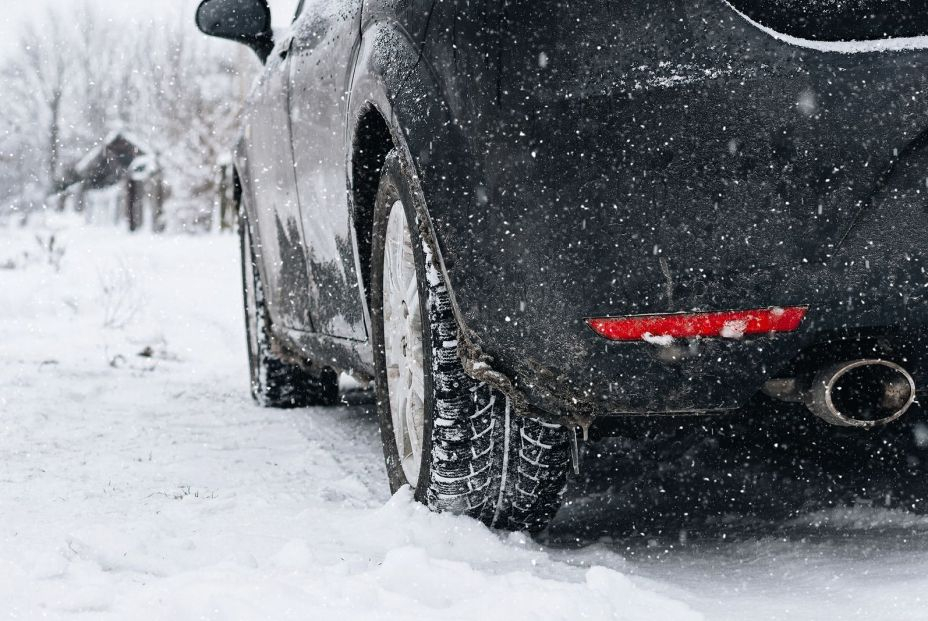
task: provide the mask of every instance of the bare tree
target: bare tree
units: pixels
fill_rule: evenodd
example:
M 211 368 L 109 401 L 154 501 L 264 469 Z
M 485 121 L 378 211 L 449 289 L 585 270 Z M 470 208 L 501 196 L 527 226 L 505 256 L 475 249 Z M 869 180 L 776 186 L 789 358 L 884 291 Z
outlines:
M 73 9 L 74 39 L 70 49 L 75 78 L 71 106 L 77 117 L 75 128 L 86 133 L 86 138 L 91 142 L 99 141 L 115 122 L 126 126 L 130 121 L 128 100 L 133 92 L 131 81 L 133 73 L 129 65 L 134 47 L 128 40 L 127 34 L 88 0 L 84 0 Z
M 20 52 L 8 70 L 10 74 L 7 81 L 15 91 L 6 96 L 17 98 L 28 106 L 30 101 L 35 105 L 36 118 L 43 118 L 45 122 L 46 185 L 49 191 L 53 190 L 60 164 L 62 107 L 68 82 L 70 59 L 66 48 L 60 44 L 64 39 L 64 31 L 61 14 L 49 10 L 41 28 L 36 22 L 27 23 L 23 29 L 20 42 Z
M 238 46 L 210 41 L 200 36 L 186 20 L 136 16 L 131 24 L 116 22 L 87 0 L 82 0 L 65 10 L 52 11 L 23 29 L 18 52 L 0 66 L 0 185 L 0 209 L 12 195 L 36 194 L 31 188 L 41 187 L 46 195 L 55 192 L 71 166 L 116 127 L 130 132 L 157 150 L 172 195 L 192 208 L 208 213 L 215 194 L 215 164 L 233 142 L 242 99 L 242 84 L 249 83 L 259 65 L 248 57 L 245 65 L 236 53 Z

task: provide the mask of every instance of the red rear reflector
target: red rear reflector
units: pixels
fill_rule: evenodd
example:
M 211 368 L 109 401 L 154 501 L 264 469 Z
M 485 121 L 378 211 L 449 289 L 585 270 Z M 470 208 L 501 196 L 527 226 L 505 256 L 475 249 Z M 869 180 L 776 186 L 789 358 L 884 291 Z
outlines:
M 619 318 L 602 318 L 588 319 L 587 323 L 598 335 L 614 341 L 632 341 L 666 337 L 676 338 L 707 337 L 739 338 L 746 335 L 766 334 L 776 332 L 791 332 L 798 329 L 807 312 L 807 307 L 787 307 L 737 311 L 648 315 Z

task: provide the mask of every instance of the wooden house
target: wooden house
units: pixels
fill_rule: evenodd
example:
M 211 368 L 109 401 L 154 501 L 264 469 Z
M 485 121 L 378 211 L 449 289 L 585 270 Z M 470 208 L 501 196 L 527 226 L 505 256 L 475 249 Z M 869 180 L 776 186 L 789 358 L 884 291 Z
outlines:
M 144 229 L 156 232 L 162 232 L 165 226 L 163 209 L 165 191 L 161 169 L 155 152 L 131 134 L 124 131 L 115 131 L 106 137 L 103 143 L 86 154 L 71 170 L 67 176 L 64 202 L 75 211 L 86 214 L 88 221 L 103 224 L 125 225 L 131 232 Z

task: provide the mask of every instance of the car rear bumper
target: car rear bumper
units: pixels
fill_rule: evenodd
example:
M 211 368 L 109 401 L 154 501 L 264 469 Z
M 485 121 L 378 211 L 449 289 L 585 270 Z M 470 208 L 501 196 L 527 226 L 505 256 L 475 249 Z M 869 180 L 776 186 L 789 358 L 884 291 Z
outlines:
M 569 356 L 550 347 L 531 347 L 494 354 L 493 368 L 507 375 L 532 407 L 553 415 L 579 415 L 584 418 L 618 414 L 663 414 L 723 411 L 740 408 L 759 392 L 768 379 L 809 373 L 833 363 L 863 357 L 888 359 L 905 367 L 914 377 L 920 390 L 928 383 L 928 366 L 924 352 L 928 352 L 928 303 L 921 299 L 918 303 L 849 313 L 844 304 L 814 305 L 809 310 L 806 322 L 797 332 L 739 339 L 711 338 L 681 339 L 665 344 L 645 342 L 609 342 L 579 322 L 565 325 L 559 344 L 571 351 Z
M 910 165 L 913 175 L 897 174 L 895 183 L 877 193 L 828 263 L 785 266 L 777 270 L 757 270 L 741 305 L 728 290 L 717 308 L 707 308 L 713 298 L 704 299 L 698 310 L 734 310 L 773 306 L 808 306 L 808 311 L 797 331 L 740 338 L 692 338 L 660 343 L 654 341 L 612 342 L 595 333 L 586 323 L 587 318 L 614 315 L 615 305 L 617 284 L 608 271 L 589 268 L 604 263 L 599 252 L 572 262 L 576 271 L 551 268 L 540 274 L 517 260 L 505 268 L 503 276 L 494 282 L 493 305 L 464 304 L 462 310 L 469 327 L 477 327 L 482 349 L 493 357 L 492 367 L 509 377 L 531 406 L 550 414 L 580 414 L 586 417 L 633 413 L 710 412 L 740 408 L 759 392 L 767 379 L 812 371 L 819 367 L 858 357 L 881 357 L 898 363 L 911 371 L 920 389 L 928 382 L 928 219 L 915 171 L 923 169 L 920 156 Z M 537 237 L 529 247 L 535 255 L 546 253 L 545 245 Z M 656 286 L 674 287 L 672 271 L 656 281 Z M 664 311 L 697 310 L 682 304 Z

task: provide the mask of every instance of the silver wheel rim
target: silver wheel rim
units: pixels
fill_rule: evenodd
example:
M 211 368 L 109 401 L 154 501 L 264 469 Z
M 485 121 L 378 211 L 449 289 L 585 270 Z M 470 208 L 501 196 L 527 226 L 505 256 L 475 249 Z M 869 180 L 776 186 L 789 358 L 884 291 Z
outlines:
M 425 417 L 424 394 L 424 360 L 422 338 L 422 325 L 417 277 L 411 237 L 403 204 L 397 200 L 393 205 L 388 219 L 384 254 L 383 299 L 385 354 L 391 417 L 396 445 L 406 479 L 414 487 L 417 483 L 421 464 Z

